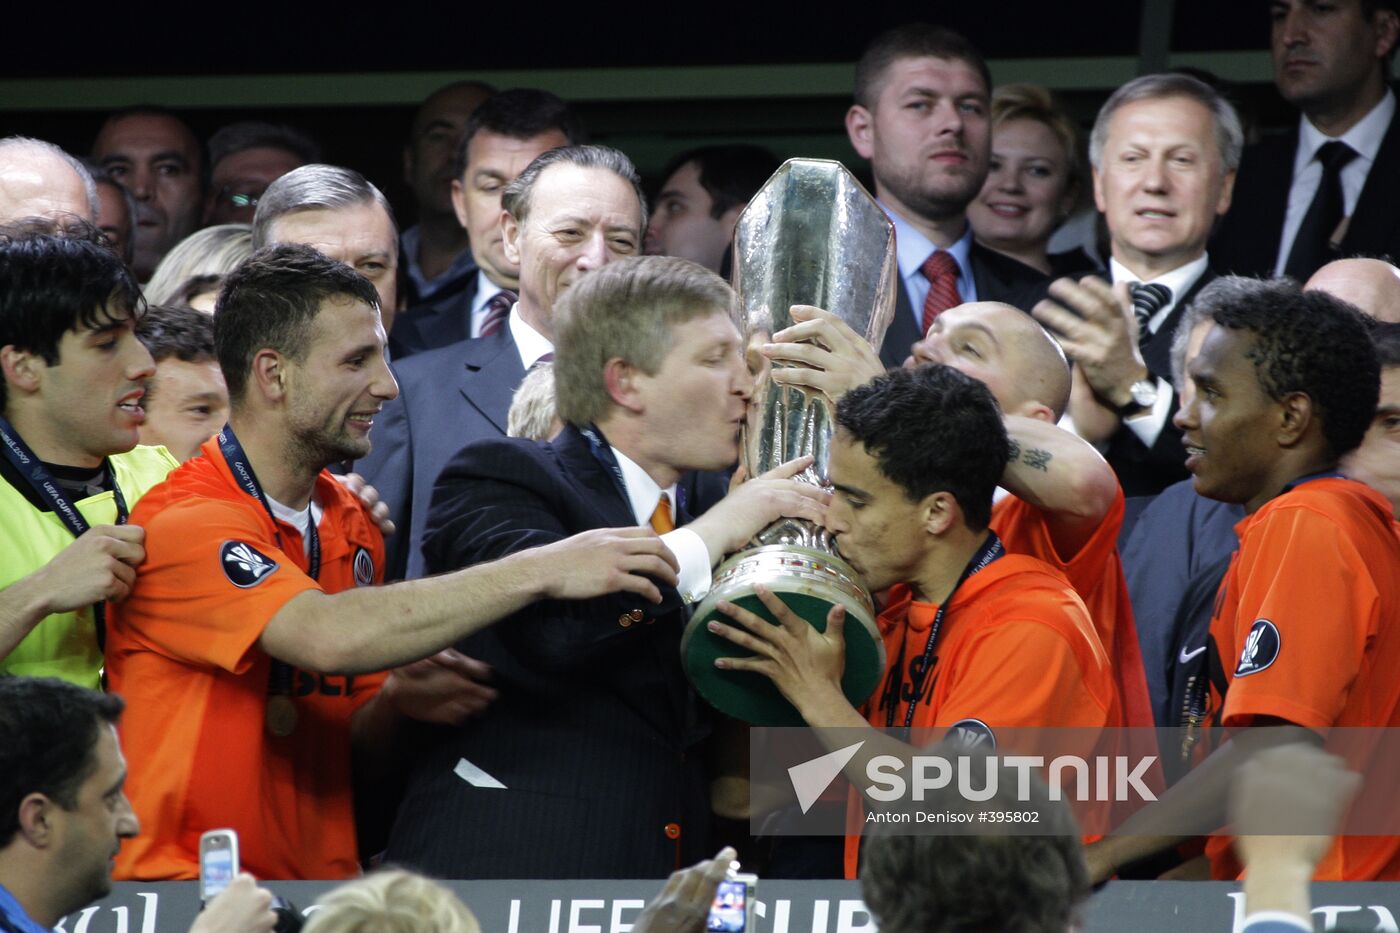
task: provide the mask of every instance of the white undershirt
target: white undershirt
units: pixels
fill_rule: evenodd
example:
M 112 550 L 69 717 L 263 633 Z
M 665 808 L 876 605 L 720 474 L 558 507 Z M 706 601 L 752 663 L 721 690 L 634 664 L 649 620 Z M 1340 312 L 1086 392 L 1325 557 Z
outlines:
M 678 589 L 685 602 L 692 603 L 704 597 L 711 585 L 711 569 L 714 562 L 703 540 L 693 531 L 687 528 L 677 528 L 661 536 L 662 540 L 672 552 L 680 566 Z M 637 464 L 613 446 L 612 451 L 620 468 L 632 511 L 638 525 L 649 526 L 661 494 L 666 493 L 670 501 L 673 523 L 676 515 L 676 483 L 664 490 Z
M 288 524 L 297 529 L 303 541 L 304 557 L 309 558 L 310 554 L 310 539 L 308 533 L 311 521 L 314 520 L 318 529 L 322 518 L 323 510 L 314 500 L 309 503 L 307 508 L 300 510 L 296 510 L 267 496 L 267 501 L 275 518 Z

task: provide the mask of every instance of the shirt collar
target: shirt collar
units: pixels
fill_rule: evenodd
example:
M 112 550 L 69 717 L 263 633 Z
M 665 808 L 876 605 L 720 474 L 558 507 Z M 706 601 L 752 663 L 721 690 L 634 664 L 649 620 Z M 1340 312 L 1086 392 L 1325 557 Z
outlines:
M 1140 282 L 1144 284 L 1162 284 L 1172 291 L 1172 306 L 1179 299 L 1182 293 L 1206 271 L 1208 264 L 1208 256 L 1204 254 L 1196 259 L 1155 278 L 1145 280 L 1140 278 L 1115 258 L 1110 258 L 1110 273 L 1113 282 Z
M 487 303 L 497 294 L 503 290 L 488 278 L 483 270 L 478 269 L 476 275 L 476 287 L 471 306 L 471 310 L 474 315 L 482 311 Z
M 4 886 L 0 884 L 0 916 L 4 916 L 21 933 L 53 933 L 50 929 L 41 925 L 30 917 L 18 901 Z
M 880 201 L 881 207 L 895 226 L 897 257 L 901 278 L 906 279 L 915 274 L 921 274 L 922 266 L 929 256 L 940 248 L 887 205 Z M 946 250 L 958 263 L 960 276 L 970 275 L 970 251 L 973 239 L 970 224 L 962 236 Z
M 543 356 L 554 351 L 553 343 L 524 321 L 519 314 L 519 302 L 517 301 L 512 307 L 508 317 L 508 326 L 521 358 L 523 368 L 528 370 Z
M 649 525 L 660 496 L 664 492 L 668 495 L 671 505 L 673 523 L 675 519 L 676 484 L 672 484 L 664 490 L 638 465 L 615 447 L 611 447 L 620 469 L 632 510 L 638 525 Z
M 1355 125 L 1341 136 L 1335 138 L 1345 143 L 1358 154 L 1358 158 L 1366 163 L 1374 161 L 1396 109 L 1396 100 L 1392 91 L 1387 89 L 1381 101 Z M 1318 147 L 1335 139 L 1322 133 L 1304 116 L 1300 116 L 1300 133 L 1299 144 L 1295 157 L 1295 174 L 1314 159 Z

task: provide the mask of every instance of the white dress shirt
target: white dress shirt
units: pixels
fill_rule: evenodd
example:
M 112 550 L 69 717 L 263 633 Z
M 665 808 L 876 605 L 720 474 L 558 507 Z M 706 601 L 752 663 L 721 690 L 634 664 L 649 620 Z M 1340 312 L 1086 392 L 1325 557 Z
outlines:
M 705 543 L 698 534 L 687 528 L 679 527 L 661 536 L 662 540 L 675 556 L 680 568 L 678 590 L 687 603 L 695 602 L 704 597 L 710 588 L 712 562 Z M 676 517 L 676 483 L 663 490 L 642 468 L 616 448 L 611 447 L 622 473 L 623 481 L 637 525 L 650 526 L 652 516 L 663 492 L 668 496 L 673 524 Z
M 520 317 L 517 301 L 512 307 L 507 320 L 511 334 L 521 358 L 522 366 L 527 371 L 545 354 L 553 353 L 554 348 L 551 340 L 538 332 Z
M 1198 259 L 1151 280 L 1145 282 L 1112 257 L 1109 263 L 1110 276 L 1114 283 L 1122 282 L 1148 284 L 1160 284 L 1171 290 L 1171 298 L 1147 323 L 1148 334 L 1155 334 L 1171 314 L 1183 295 L 1207 269 L 1208 257 L 1204 254 Z M 1150 409 L 1123 420 L 1123 424 L 1133 431 L 1147 447 L 1151 448 L 1165 426 L 1170 412 L 1174 389 L 1169 380 L 1157 376 L 1157 400 Z
M 1323 166 L 1315 157 L 1319 147 L 1334 140 L 1317 129 L 1305 116 L 1300 116 L 1299 136 L 1281 239 L 1274 275 L 1283 275 L 1298 231 L 1314 198 L 1323 175 Z M 1348 218 L 1353 214 L 1365 183 L 1396 109 L 1396 98 L 1388 88 L 1383 98 L 1363 119 L 1337 139 L 1345 143 L 1358 154 L 1339 171 L 1343 195 L 1343 215 Z

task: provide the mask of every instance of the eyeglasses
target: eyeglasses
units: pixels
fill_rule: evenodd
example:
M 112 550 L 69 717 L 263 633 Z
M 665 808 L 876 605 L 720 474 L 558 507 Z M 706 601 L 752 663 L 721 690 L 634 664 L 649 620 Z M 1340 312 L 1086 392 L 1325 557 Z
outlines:
M 218 192 L 217 200 L 226 202 L 236 208 L 256 208 L 264 191 L 252 192 L 237 190 L 231 187 L 224 187 Z

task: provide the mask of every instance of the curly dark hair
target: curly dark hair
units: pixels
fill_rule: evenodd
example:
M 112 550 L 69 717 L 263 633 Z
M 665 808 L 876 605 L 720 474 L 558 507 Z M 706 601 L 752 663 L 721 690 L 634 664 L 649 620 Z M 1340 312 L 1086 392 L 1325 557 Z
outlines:
M 1380 366 L 1370 334 L 1373 322 L 1353 306 L 1321 290 L 1303 291 L 1297 283 L 1285 278 L 1261 280 L 1232 276 L 1214 280 L 1196 299 L 1196 306 L 1219 326 L 1250 332 L 1256 340 L 1247 357 L 1253 364 L 1261 389 L 1276 401 L 1293 392 L 1307 395 L 1322 423 L 1324 436 L 1334 457 L 1340 457 L 1360 444 L 1373 418 L 1379 397 Z
M 76 807 L 79 789 L 96 767 L 94 752 L 100 726 L 116 722 L 125 705 L 120 697 L 83 688 L 58 679 L 0 675 L 0 849 L 9 845 L 19 827 L 18 818 L 21 800 L 33 792 L 44 794 L 69 810 Z
M 1008 464 L 1010 446 L 998 404 L 985 384 L 943 365 L 926 365 L 914 370 L 894 370 L 846 394 L 837 404 L 836 424 L 861 443 L 876 460 L 882 474 L 901 487 L 913 502 L 936 492 L 950 491 L 962 509 L 967 526 L 974 531 L 985 530 L 990 520 L 993 494 Z

